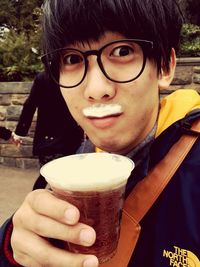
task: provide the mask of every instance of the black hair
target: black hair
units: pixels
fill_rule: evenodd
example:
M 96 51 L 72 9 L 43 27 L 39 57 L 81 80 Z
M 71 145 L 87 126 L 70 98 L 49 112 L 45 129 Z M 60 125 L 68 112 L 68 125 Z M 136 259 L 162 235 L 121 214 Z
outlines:
M 56 49 L 64 47 L 69 44 L 93 40 L 97 40 L 107 31 L 111 31 L 121 33 L 127 38 L 135 38 L 148 40 L 154 43 L 153 51 L 147 56 L 155 61 L 159 72 L 161 71 L 161 66 L 169 70 L 170 54 L 172 48 L 177 50 L 179 46 L 179 40 L 183 19 L 178 5 L 175 0 L 46 0 L 43 7 L 44 14 L 43 25 L 43 45 L 44 53 L 48 53 Z

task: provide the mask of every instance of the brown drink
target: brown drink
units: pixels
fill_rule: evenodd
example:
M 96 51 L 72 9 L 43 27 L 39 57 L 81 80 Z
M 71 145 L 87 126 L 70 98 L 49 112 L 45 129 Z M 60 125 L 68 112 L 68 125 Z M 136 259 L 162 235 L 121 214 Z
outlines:
M 80 222 L 90 225 L 95 229 L 97 238 L 93 246 L 87 247 L 70 243 L 66 244 L 70 251 L 77 253 L 92 254 L 96 255 L 101 263 L 102 263 L 108 260 L 115 254 L 118 242 L 120 229 L 120 222 L 122 209 L 124 198 L 124 191 L 127 180 L 134 165 L 132 161 L 125 157 L 113 154 L 105 153 L 91 153 L 85 154 L 74 155 L 57 159 L 43 166 L 40 173 L 44 176 L 51 186 L 56 196 L 73 204 L 80 210 Z

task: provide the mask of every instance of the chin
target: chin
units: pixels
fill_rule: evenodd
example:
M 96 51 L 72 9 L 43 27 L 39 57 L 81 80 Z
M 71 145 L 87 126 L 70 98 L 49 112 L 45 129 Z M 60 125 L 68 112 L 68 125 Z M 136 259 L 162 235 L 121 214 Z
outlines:
M 104 151 L 112 153 L 116 153 L 120 154 L 118 152 L 122 150 L 122 148 L 119 144 L 119 142 L 116 142 L 118 143 L 111 141 L 113 140 L 108 140 L 107 142 L 103 141 L 105 142 L 99 142 L 99 145 L 95 145 L 99 148 Z
M 127 147 L 127 143 L 126 143 L 123 135 L 117 136 L 116 135 L 109 132 L 109 134 L 106 134 L 105 131 L 103 133 L 94 135 L 94 134 L 90 136 L 88 132 L 88 136 L 92 143 L 97 147 L 104 151 L 108 152 L 119 153 L 117 152 L 122 151 Z

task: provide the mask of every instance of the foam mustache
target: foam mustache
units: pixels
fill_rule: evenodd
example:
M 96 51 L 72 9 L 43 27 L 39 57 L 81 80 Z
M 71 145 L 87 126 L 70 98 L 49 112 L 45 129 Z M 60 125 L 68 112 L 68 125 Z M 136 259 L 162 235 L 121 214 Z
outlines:
M 84 115 L 84 116 L 89 117 L 95 117 L 99 118 L 107 116 L 110 116 L 122 113 L 122 106 L 118 104 L 96 104 L 89 107 L 84 108 L 82 111 Z

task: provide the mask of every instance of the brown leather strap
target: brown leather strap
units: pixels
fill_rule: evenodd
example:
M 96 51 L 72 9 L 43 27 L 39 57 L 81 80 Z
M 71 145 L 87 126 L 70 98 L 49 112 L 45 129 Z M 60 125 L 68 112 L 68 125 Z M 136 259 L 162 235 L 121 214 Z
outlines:
M 120 237 L 117 252 L 113 258 L 110 261 L 100 265 L 100 266 L 105 267 L 125 267 L 127 266 L 133 252 L 139 236 L 140 230 L 141 229 L 139 223 L 144 216 L 154 203 L 170 180 L 188 153 L 198 137 L 198 135 L 194 136 L 190 135 L 183 135 L 173 146 L 168 153 L 151 171 L 144 179 L 137 184 L 128 197 L 125 202 L 123 210 Z M 200 119 L 193 124 L 192 129 L 196 131 L 200 131 Z
M 156 200 L 165 187 L 172 177 L 188 153 L 198 137 L 198 135 L 194 136 L 190 135 L 183 135 L 177 142 L 170 150 L 166 156 L 160 161 L 158 165 L 153 168 L 146 178 L 137 184 L 125 202 L 124 208 L 128 214 L 132 214 L 135 220 L 139 222 L 150 208 Z M 198 124 L 200 129 L 200 120 L 193 125 L 192 129 L 196 128 Z

